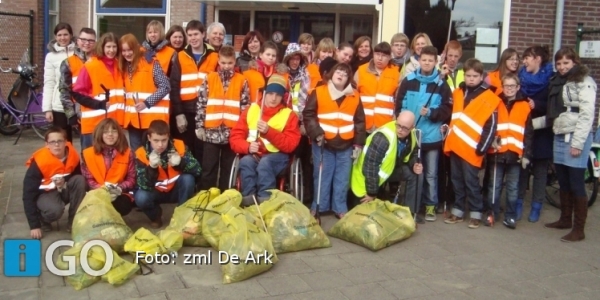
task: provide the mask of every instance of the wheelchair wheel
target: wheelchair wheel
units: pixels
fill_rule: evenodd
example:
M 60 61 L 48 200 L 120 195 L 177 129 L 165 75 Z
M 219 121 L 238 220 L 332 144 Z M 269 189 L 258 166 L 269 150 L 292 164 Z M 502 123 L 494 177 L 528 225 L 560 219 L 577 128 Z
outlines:
M 555 207 L 560 208 L 560 198 L 559 185 L 554 166 L 554 164 L 551 164 L 548 171 L 548 174 L 546 190 L 546 199 L 548 203 Z M 584 180 L 585 187 L 588 197 L 588 207 L 592 206 L 596 200 L 598 192 L 598 178 L 593 177 L 593 169 L 590 163 L 588 163 L 588 167 L 586 170 Z
M 240 156 L 238 155 L 237 154 L 232 164 L 232 166 L 229 178 L 229 188 L 232 189 L 238 189 L 239 191 L 239 182 L 238 178 L 239 172 L 239 168 Z
M 289 172 L 289 184 L 290 194 L 301 202 L 302 202 L 304 198 L 303 179 L 302 166 L 300 158 L 295 158 L 291 165 Z

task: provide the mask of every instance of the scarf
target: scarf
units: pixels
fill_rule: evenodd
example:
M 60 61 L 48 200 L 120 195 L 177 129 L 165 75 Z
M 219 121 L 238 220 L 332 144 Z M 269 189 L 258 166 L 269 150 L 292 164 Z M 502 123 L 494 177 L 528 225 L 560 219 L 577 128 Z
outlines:
M 548 85 L 550 78 L 554 75 L 553 67 L 551 63 L 547 63 L 542 65 L 539 71 L 535 74 L 527 72 L 525 67 L 521 68 L 518 73 L 521 83 L 521 92 L 526 96 L 530 97 L 535 95 L 545 89 Z
M 546 124 L 551 126 L 553 122 L 561 113 L 566 111 L 566 108 L 564 104 L 564 100 L 562 97 L 563 87 L 567 82 L 570 75 L 576 72 L 579 72 L 579 67 L 580 66 L 576 65 L 565 74 L 561 76 L 558 72 L 554 77 L 551 78 L 549 86 L 549 91 L 547 109 L 546 120 Z

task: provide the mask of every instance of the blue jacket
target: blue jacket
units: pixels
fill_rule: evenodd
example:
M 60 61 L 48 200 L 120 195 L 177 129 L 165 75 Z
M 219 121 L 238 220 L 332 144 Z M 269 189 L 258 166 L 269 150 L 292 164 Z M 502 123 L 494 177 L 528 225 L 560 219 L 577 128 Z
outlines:
M 412 111 L 415 115 L 416 128 L 422 130 L 422 149 L 425 151 L 441 147 L 442 141 L 442 136 L 440 128 L 443 123 L 448 122 L 451 116 L 452 110 L 451 91 L 446 81 L 439 79 L 439 74 L 437 68 L 434 68 L 433 73 L 427 76 L 421 75 L 421 70 L 419 67 L 415 72 L 409 73 L 403 80 L 398 90 L 396 97 L 396 116 L 400 111 L 407 110 Z M 429 109 L 428 115 L 424 116 L 419 115 L 421 108 L 426 105 Z

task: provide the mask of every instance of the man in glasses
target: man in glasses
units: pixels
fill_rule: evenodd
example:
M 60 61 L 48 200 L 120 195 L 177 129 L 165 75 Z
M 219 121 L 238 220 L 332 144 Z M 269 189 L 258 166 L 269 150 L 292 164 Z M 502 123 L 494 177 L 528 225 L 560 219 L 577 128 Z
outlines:
M 67 232 L 70 232 L 75 213 L 85 194 L 86 184 L 80 170 L 80 159 L 76 149 L 66 139 L 66 133 L 61 127 L 51 127 L 45 135 L 45 147 L 36 151 L 26 163 L 28 167 L 25 175 L 23 187 L 23 201 L 25 213 L 30 227 L 31 238 L 38 239 L 42 238 L 42 231 L 47 232 L 52 230 L 51 223 L 61 218 L 66 204 L 69 204 Z
M 377 196 L 379 189 L 391 175 L 397 163 L 402 174 L 402 179 L 407 181 L 406 195 L 415 195 L 417 187 L 417 180 L 423 177 L 417 176 L 423 172 L 422 164 L 416 162 L 417 155 L 416 151 L 417 141 L 415 130 L 415 116 L 410 110 L 405 110 L 398 115 L 397 119 L 388 123 L 374 131 L 367 139 L 366 144 L 357 161 L 353 166 L 352 171 L 348 203 L 350 209 L 356 205 L 374 200 Z M 414 209 L 414 197 L 406 197 L 404 205 Z
M 77 40 L 77 46 L 73 55 L 63 61 L 60 67 L 61 76 L 59 85 L 59 89 L 61 94 L 61 101 L 65 113 L 70 125 L 78 125 L 78 109 L 76 108 L 69 92 L 76 82 L 79 72 L 83 66 L 92 56 L 96 43 L 96 33 L 94 29 L 84 27 L 80 31 Z M 83 139 L 81 139 L 83 149 Z

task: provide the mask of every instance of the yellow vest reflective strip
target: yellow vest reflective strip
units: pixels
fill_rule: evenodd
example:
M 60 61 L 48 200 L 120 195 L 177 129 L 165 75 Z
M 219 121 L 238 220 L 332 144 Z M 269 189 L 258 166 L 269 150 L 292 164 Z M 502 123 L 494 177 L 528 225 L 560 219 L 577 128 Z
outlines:
M 49 190 L 57 188 L 56 187 L 55 183 L 52 181 L 50 181 L 50 183 L 45 185 L 43 184 L 39 186 L 39 189 L 45 190 Z M 70 173 L 67 173 L 63 174 L 57 174 L 54 176 L 58 176 L 65 177 L 69 175 L 70 175 Z
M 457 127 L 453 125 L 452 130 L 460 139 L 461 139 L 472 148 L 475 149 L 476 149 L 477 146 L 477 142 L 470 137 L 464 132 Z
M 171 178 L 167 179 L 166 179 L 162 181 L 156 182 L 155 187 L 158 188 L 163 189 L 167 189 L 167 186 L 172 183 L 176 181 L 179 177 L 181 175 L 177 175 Z
M 240 105 L 240 102 L 235 100 L 208 99 L 207 104 L 207 106 L 215 105 L 218 106 L 227 106 L 239 109 Z M 206 114 L 205 120 L 217 120 L 226 119 L 231 120 L 237 122 L 239 119 L 239 115 L 232 114 L 226 113 L 212 113 L 210 114 Z
M 260 138 L 262 142 L 266 149 L 270 152 L 279 152 L 279 150 L 266 139 L 262 136 L 258 136 L 257 124 L 260 116 L 260 106 L 255 103 L 250 106 L 247 116 L 248 132 L 247 142 L 253 142 Z M 288 108 L 283 108 L 273 116 L 269 120 L 267 123 L 271 129 L 276 130 L 282 132 L 286 125 L 290 114 L 292 113 L 292 110 Z
M 208 74 L 201 72 L 197 72 L 199 73 L 182 74 L 181 77 L 181 81 L 195 81 L 199 79 L 201 79 L 201 83 L 202 82 L 206 79 L 207 75 Z M 180 95 L 190 95 L 197 96 L 198 93 L 201 88 L 200 84 L 199 86 L 182 88 L 180 90 Z
M 336 127 L 329 125 L 321 123 L 319 123 L 320 127 L 326 132 L 329 132 L 333 134 L 339 134 L 351 132 L 354 130 L 354 125 L 348 125 L 340 127 Z
M 510 137 L 500 139 L 502 140 L 501 144 L 504 145 L 512 144 L 520 149 L 523 149 L 524 147 L 524 143 L 515 138 L 511 136 L 508 136 Z
M 100 109 L 96 110 L 92 110 L 84 111 L 81 112 L 81 116 L 82 118 L 95 117 L 99 116 L 119 110 L 124 110 L 125 105 L 123 104 L 125 103 L 119 103 L 117 104 L 111 104 L 107 110 Z
M 475 122 L 475 121 L 470 118 L 465 114 L 464 113 L 460 113 L 458 117 L 458 119 L 462 120 L 464 123 L 470 127 L 475 131 L 479 133 L 481 133 L 483 130 L 484 129 Z M 453 118 L 454 120 L 454 115 L 456 114 L 453 114 Z
M 375 97 L 371 96 L 360 96 L 362 103 L 375 103 Z M 374 110 L 372 109 L 366 109 L 363 107 L 365 115 L 372 116 L 374 115 Z

